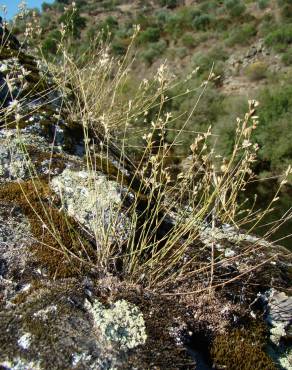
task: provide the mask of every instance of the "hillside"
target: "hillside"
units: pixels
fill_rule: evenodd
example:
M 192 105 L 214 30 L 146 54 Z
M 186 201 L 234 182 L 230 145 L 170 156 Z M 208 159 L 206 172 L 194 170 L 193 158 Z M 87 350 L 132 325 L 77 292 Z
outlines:
M 257 133 L 255 138 L 260 147 L 259 153 L 261 161 L 257 173 L 278 175 L 285 169 L 292 159 L 292 133 L 290 120 L 292 96 L 291 81 L 292 75 L 292 6 L 289 0 L 269 0 L 247 1 L 234 0 L 218 1 L 185 1 L 171 0 L 149 1 L 99 1 L 81 0 L 76 2 L 76 11 L 72 17 L 71 10 L 67 10 L 70 0 L 57 0 L 51 5 L 44 3 L 42 12 L 33 17 L 33 22 L 40 24 L 41 50 L 49 58 L 56 54 L 61 34 L 58 30 L 61 23 L 69 23 L 73 40 L 71 46 L 71 52 L 76 55 L 82 55 L 93 41 L 98 43 L 99 39 L 110 39 L 112 52 L 116 57 L 124 55 L 130 43 L 134 25 L 140 24 L 141 30 L 136 41 L 137 58 L 133 66 L 134 72 L 126 87 L 130 91 L 134 89 L 138 81 L 153 74 L 160 64 L 166 60 L 172 72 L 184 79 L 186 75 L 200 65 L 200 70 L 189 83 L 187 87 L 198 86 L 208 75 L 214 62 L 213 72 L 219 77 L 210 85 L 194 116 L 185 129 L 191 131 L 205 131 L 211 124 L 216 134 L 220 135 L 220 149 L 223 155 L 229 155 L 232 144 L 230 138 L 236 117 L 246 111 L 247 99 L 255 98 L 260 101 L 259 115 L 261 128 Z M 179 117 L 195 98 L 191 93 L 181 105 L 178 100 L 172 107 Z M 24 34 L 24 27 L 18 21 L 14 27 L 14 32 L 19 35 Z M 175 154 L 184 156 L 189 154 L 188 145 L 184 145 Z M 177 130 L 183 125 L 182 120 L 177 119 L 171 128 Z M 185 135 L 186 144 L 191 144 L 190 135 Z M 166 139 L 170 142 L 173 138 L 171 131 Z

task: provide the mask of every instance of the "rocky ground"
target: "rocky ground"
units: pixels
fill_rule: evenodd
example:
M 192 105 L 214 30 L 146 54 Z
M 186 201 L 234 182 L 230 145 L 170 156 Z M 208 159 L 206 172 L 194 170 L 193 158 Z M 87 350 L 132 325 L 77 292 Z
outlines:
M 111 243 L 127 238 L 129 222 L 121 207 L 122 186 L 108 177 L 106 173 L 88 171 L 83 156 L 83 136 L 71 136 L 71 128 L 62 109 L 64 97 L 54 85 L 53 79 L 42 64 L 18 48 L 4 43 L 0 52 L 1 87 L 0 178 L 0 369 L 209 369 L 213 366 L 218 369 L 291 369 L 291 321 L 292 299 L 288 293 L 291 265 L 285 251 L 253 236 L 247 236 L 229 225 L 222 225 L 213 230 L 207 224 L 201 226 L 200 239 L 207 250 L 210 246 L 211 237 L 216 239 L 216 251 L 224 255 L 225 261 L 218 269 L 219 275 L 228 275 L 232 282 L 227 286 L 206 294 L 204 280 L 188 281 L 177 287 L 169 285 L 169 290 L 151 291 L 95 269 L 93 248 L 99 248 L 103 242 L 103 231 L 108 229 L 113 215 L 117 220 L 115 231 L 108 233 Z M 248 267 L 265 260 L 266 264 L 238 278 Z M 187 289 L 198 291 L 193 294 L 179 294 Z M 93 247 L 91 235 L 95 235 L 95 243 Z M 92 176 L 96 185 L 92 189 Z

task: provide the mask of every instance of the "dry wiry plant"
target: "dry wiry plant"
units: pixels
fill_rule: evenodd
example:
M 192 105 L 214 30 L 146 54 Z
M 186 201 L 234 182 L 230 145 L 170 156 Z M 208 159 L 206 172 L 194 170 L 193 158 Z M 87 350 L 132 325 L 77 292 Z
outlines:
M 58 70 L 52 65 L 48 66 L 54 75 L 56 89 L 63 91 L 64 96 L 72 95 L 72 99 L 64 99 L 68 124 L 75 122 L 82 127 L 85 147 L 85 166 L 91 175 L 91 187 L 95 190 L 96 172 L 101 170 L 121 185 L 124 190 L 122 203 L 123 211 L 129 220 L 127 241 L 122 240 L 120 245 L 113 245 L 106 231 L 114 232 L 118 215 L 112 217 L 111 225 L 104 231 L 102 247 L 96 249 L 94 258 L 85 258 L 83 262 L 109 273 L 115 273 L 130 281 L 142 284 L 150 288 L 162 288 L 167 284 L 181 281 L 185 277 L 195 280 L 199 276 L 207 276 L 206 290 L 218 285 L 215 280 L 215 267 L 225 262 L 215 257 L 215 237 L 210 248 L 200 244 L 202 225 L 214 231 L 218 224 L 230 224 L 236 229 L 253 224 L 246 232 L 251 233 L 264 217 L 270 211 L 291 171 L 288 169 L 272 202 L 262 211 L 247 208 L 243 194 L 249 182 L 255 179 L 252 170 L 257 154 L 258 146 L 252 142 L 252 135 L 258 124 L 256 110 L 258 102 L 249 101 L 249 110 L 243 118 L 237 120 L 233 152 L 229 158 L 219 158 L 210 144 L 211 126 L 207 132 L 194 137 L 188 164 L 175 178 L 168 164 L 172 145 L 179 145 L 182 129 L 172 143 L 166 143 L 166 134 L 170 121 L 177 119 L 165 109 L 168 99 L 168 92 L 179 83 L 163 63 L 152 80 L 143 80 L 131 98 L 126 100 L 123 90 L 135 58 L 131 50 L 138 31 L 137 26 L 126 56 L 119 61 L 111 56 L 108 45 L 102 43 L 99 49 L 95 50 L 89 62 L 80 67 L 69 54 L 64 44 L 59 46 L 60 56 Z M 148 128 L 143 134 L 144 146 L 138 160 L 134 161 L 127 156 L 127 137 L 134 128 L 136 120 L 144 120 L 150 110 L 155 111 Z M 60 244 L 60 250 L 69 258 L 81 260 L 80 254 L 67 250 L 58 236 L 58 228 L 53 223 L 49 213 L 44 212 L 46 217 L 40 220 Z M 212 70 L 207 80 L 197 89 L 198 97 L 186 119 L 186 124 L 194 114 L 207 86 L 214 77 Z M 17 116 L 17 104 L 9 106 L 8 110 L 15 110 L 15 125 L 23 118 Z M 285 220 L 281 219 L 270 228 L 267 237 Z M 259 247 L 258 239 L 248 250 L 241 253 L 250 253 Z M 32 180 L 37 177 L 28 155 L 26 159 L 30 164 Z M 80 250 L 86 250 L 80 239 Z M 21 130 L 17 131 L 21 141 Z M 240 259 L 242 254 L 232 258 Z M 118 135 L 119 145 L 115 144 Z

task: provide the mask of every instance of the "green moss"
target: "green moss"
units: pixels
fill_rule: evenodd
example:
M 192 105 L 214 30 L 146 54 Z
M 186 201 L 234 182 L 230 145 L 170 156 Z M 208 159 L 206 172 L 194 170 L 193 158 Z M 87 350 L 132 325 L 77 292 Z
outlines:
M 57 153 L 45 152 L 31 145 L 26 145 L 25 148 L 28 154 L 30 159 L 34 164 L 35 168 L 38 173 L 42 171 L 38 171 L 38 167 L 42 165 L 44 161 L 49 161 L 50 163 L 50 170 L 52 173 L 57 169 L 61 171 L 65 169 L 66 168 L 65 159 L 61 154 Z
M 0 187 L 0 200 L 19 205 L 30 222 L 31 231 L 37 241 L 30 247 L 36 258 L 47 270 L 51 277 L 58 278 L 75 276 L 85 269 L 85 265 L 84 260 L 94 261 L 95 255 L 93 250 L 85 240 L 79 233 L 79 226 L 74 220 L 58 210 L 57 206 L 50 201 L 53 197 L 47 182 L 43 180 L 27 181 L 19 183 L 12 183 L 6 184 Z
M 265 353 L 264 348 L 267 340 L 264 326 L 260 325 L 253 325 L 247 329 L 244 328 L 232 330 L 228 335 L 222 335 L 215 338 L 211 348 L 211 355 L 214 365 L 219 368 L 225 368 L 229 370 L 251 370 L 249 369 L 258 370 L 272 370 L 277 369 L 270 357 Z

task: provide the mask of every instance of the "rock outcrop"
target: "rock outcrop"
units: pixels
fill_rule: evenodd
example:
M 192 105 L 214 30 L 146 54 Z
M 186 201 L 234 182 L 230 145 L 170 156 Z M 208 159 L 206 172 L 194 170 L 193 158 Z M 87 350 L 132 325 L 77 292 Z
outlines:
M 274 282 L 277 286 L 285 285 L 289 277 L 289 267 L 284 255 L 267 242 L 252 236 L 247 236 L 229 225 L 223 225 L 212 229 L 208 223 L 200 225 L 202 260 L 210 258 L 208 252 L 215 239 L 216 259 L 225 261 L 216 271 L 220 277 L 228 276 L 234 282 L 227 291 L 205 293 L 206 281 L 197 281 L 204 294 L 180 296 L 182 286 L 170 285 L 170 296 L 123 281 L 96 268 L 96 251 L 106 242 L 111 249 L 126 242 L 131 225 L 126 211 L 133 193 L 142 187 L 138 177 L 131 178 L 132 162 L 126 158 L 125 167 L 119 170 L 116 159 L 121 156 L 116 145 L 111 146 L 112 165 L 117 171 L 124 170 L 124 178 L 132 179 L 130 187 L 127 181 L 118 182 L 106 171 L 88 169 L 83 157 L 84 147 L 82 129 L 67 121 L 65 100 L 71 98 L 61 94 L 45 66 L 19 48 L 2 43 L 0 52 L 1 114 L 0 146 L 0 332 L 0 367 L 6 369 L 146 369 L 150 368 L 183 369 L 208 368 L 213 364 L 208 349 L 214 337 L 231 332 L 245 320 L 258 320 L 267 304 L 271 325 L 275 327 L 275 293 L 273 300 L 259 304 L 258 292 L 268 291 Z M 291 309 L 290 297 L 283 301 L 283 293 L 278 292 L 278 302 L 285 312 L 279 316 L 286 319 L 283 329 L 288 334 L 291 330 L 291 323 L 286 311 Z M 258 285 L 250 289 L 243 279 L 237 279 L 247 268 L 267 258 L 270 262 L 257 270 L 249 270 L 248 279 Z M 289 358 L 279 360 L 279 353 L 283 357 L 287 347 L 278 350 L 277 345 L 290 336 L 286 334 L 273 349 L 276 360 L 284 368 L 289 368 Z M 170 231 L 176 218 L 165 217 L 159 232 Z M 254 369 L 259 369 L 256 359 L 266 357 L 260 345 L 254 355 Z M 143 213 L 147 188 L 137 204 L 137 212 Z M 229 335 L 232 339 L 238 337 L 237 332 Z M 250 307 L 251 297 L 258 297 Z M 184 288 L 189 288 L 193 282 L 189 281 Z M 240 259 L 234 257 L 250 252 Z M 191 251 L 184 259 L 192 258 Z M 117 269 L 118 261 L 112 265 Z

